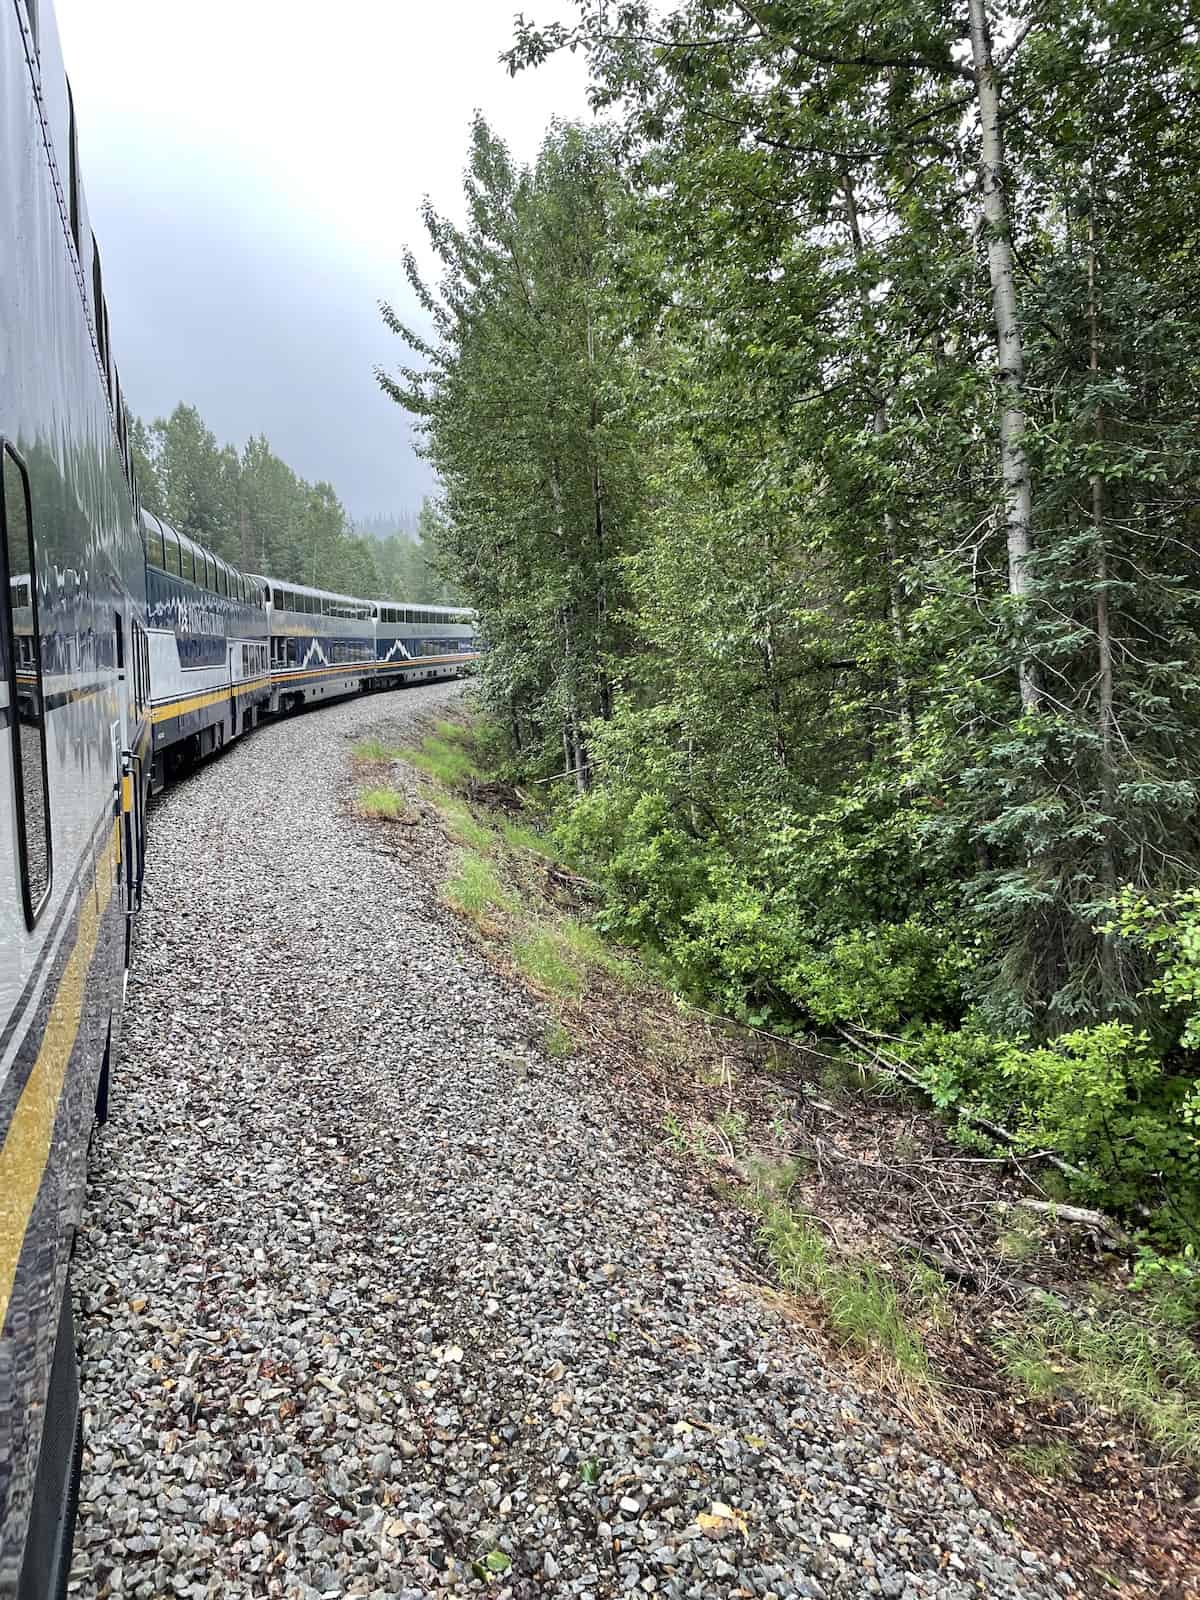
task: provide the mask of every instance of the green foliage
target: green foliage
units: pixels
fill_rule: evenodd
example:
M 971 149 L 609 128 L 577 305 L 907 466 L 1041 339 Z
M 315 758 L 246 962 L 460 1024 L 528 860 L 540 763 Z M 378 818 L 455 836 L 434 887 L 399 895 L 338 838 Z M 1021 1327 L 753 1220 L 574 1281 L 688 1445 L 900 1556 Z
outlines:
M 373 787 L 360 790 L 358 797 L 358 808 L 366 815 L 391 820 L 400 820 L 405 816 L 407 808 L 404 796 L 394 790 L 381 787 Z
M 1167 1454 L 1194 1463 L 1200 1461 L 1200 1353 L 1190 1335 L 1173 1330 L 1162 1318 L 1119 1311 L 1080 1317 L 1062 1310 L 1047 1299 L 1037 1321 L 997 1342 L 1009 1379 L 1035 1399 L 1062 1393 L 1076 1395 L 1089 1404 L 1133 1420 L 1145 1436 Z
M 264 436 L 251 438 L 240 453 L 231 445 L 221 447 L 195 407 L 179 404 L 169 417 L 156 419 L 149 427 L 136 419 L 131 430 L 136 474 L 144 505 L 246 572 L 263 572 L 279 579 L 367 597 L 388 593 L 398 598 L 433 599 L 433 595 L 408 595 L 403 588 L 385 588 L 375 555 L 376 541 L 357 536 L 331 484 L 308 484 L 274 454 Z M 399 580 L 404 575 L 393 567 L 388 575 Z
M 513 955 L 522 972 L 535 988 L 557 997 L 576 1000 L 582 996 L 585 985 L 585 974 L 580 964 L 572 959 L 562 940 L 554 930 L 539 929 L 517 939 L 513 946 Z
M 1116 901 L 1116 918 L 1110 929 L 1150 954 L 1157 972 L 1148 989 L 1162 1004 L 1164 1011 L 1176 1024 L 1177 1042 L 1186 1049 L 1200 1049 L 1200 889 L 1181 891 L 1159 904 L 1127 887 Z M 1200 1122 L 1200 1097 L 1195 1097 L 1196 1103 L 1188 1108 L 1189 1121 Z
M 1120 1208 L 1131 1208 L 1166 1191 L 1175 1198 L 1158 1215 L 1159 1228 L 1186 1231 L 1196 1215 L 1200 1182 L 1200 1139 L 1189 1113 L 1196 1097 L 1193 1080 L 1168 1075 L 1146 1036 L 1125 1023 L 1112 1022 L 1058 1036 L 1042 1046 L 997 1040 L 974 1030 L 928 1029 L 903 1050 L 909 1066 L 918 1073 L 936 1104 L 950 1110 L 961 1104 L 1012 1130 L 1022 1149 L 1054 1148 L 1086 1170 L 1076 1186 L 1086 1194 Z
M 490 640 L 480 688 L 512 773 L 525 771 L 555 803 L 554 843 L 600 891 L 597 929 L 635 944 L 690 997 L 773 1032 L 882 1032 L 946 1110 L 969 1106 L 1085 1168 L 1084 1192 L 1185 1237 L 1198 1211 L 1200 984 L 1200 579 L 1195 351 L 1200 343 L 1200 100 L 1186 7 L 1069 0 L 1048 9 L 988 0 L 993 35 L 1017 47 L 997 75 L 1005 140 L 1002 224 L 979 214 L 980 83 L 966 71 L 965 10 L 897 0 L 793 0 L 749 10 L 710 0 L 580 0 L 574 25 L 517 24 L 514 70 L 570 46 L 588 59 L 594 97 L 620 120 L 615 132 L 555 127 L 532 168 L 522 170 L 481 120 L 472 129 L 464 226 L 425 215 L 441 276 L 434 289 L 407 263 L 431 336 L 386 317 L 416 358 L 382 386 L 415 416 L 445 488 L 438 548 Z M 984 241 L 1016 251 L 1013 317 L 997 309 Z
M 444 894 L 450 905 L 476 919 L 482 917 L 490 910 L 510 911 L 514 909 L 513 897 L 503 887 L 495 869 L 491 864 L 474 854 L 464 852 L 457 871 L 446 884 Z

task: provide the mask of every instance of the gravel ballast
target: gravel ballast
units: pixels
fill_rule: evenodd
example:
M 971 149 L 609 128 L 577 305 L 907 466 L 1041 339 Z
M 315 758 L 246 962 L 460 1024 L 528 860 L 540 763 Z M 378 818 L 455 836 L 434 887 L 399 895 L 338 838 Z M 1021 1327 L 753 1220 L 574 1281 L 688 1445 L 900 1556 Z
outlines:
M 433 867 L 397 858 L 345 804 L 351 736 L 449 705 L 459 691 L 446 685 L 350 702 L 268 727 L 170 790 L 151 815 L 146 896 L 110 1122 L 96 1140 L 89 1208 L 75 1261 L 87 1440 L 72 1592 L 89 1596 L 416 1597 L 441 1594 L 548 1595 L 1002 1597 L 1062 1595 L 1074 1584 L 1004 1532 L 954 1475 L 873 1414 L 762 1297 L 735 1225 L 641 1141 L 597 1070 L 540 1054 L 545 1017 L 528 995 L 493 972 L 439 900 Z

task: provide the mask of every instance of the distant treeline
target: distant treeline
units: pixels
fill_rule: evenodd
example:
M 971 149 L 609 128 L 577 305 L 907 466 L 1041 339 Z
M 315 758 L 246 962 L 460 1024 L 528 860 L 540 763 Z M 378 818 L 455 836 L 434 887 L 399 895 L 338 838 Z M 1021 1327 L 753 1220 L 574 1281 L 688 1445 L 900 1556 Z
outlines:
M 280 579 L 362 596 L 387 596 L 422 601 L 454 602 L 458 591 L 436 572 L 434 562 L 439 526 L 437 508 L 427 499 L 420 510 L 367 518 L 355 526 L 333 487 L 327 482 L 308 483 L 274 453 L 263 434 L 250 439 L 241 451 L 231 444 L 221 446 L 195 407 L 180 403 L 168 417 L 132 424 L 136 476 L 144 506 L 244 570 L 265 573 Z

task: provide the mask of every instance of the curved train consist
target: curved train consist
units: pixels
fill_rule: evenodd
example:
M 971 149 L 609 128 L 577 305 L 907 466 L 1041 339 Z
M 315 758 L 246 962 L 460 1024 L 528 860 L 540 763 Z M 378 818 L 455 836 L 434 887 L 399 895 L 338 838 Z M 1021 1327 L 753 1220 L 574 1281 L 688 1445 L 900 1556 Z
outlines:
M 118 1055 L 131 922 L 140 904 L 146 800 L 178 767 L 246 734 L 262 719 L 325 699 L 460 672 L 475 653 L 472 619 L 465 611 L 343 596 L 241 572 L 141 508 L 131 468 L 127 411 L 111 346 L 101 264 L 80 181 L 74 111 L 49 0 L 0 0 L 0 1599 L 31 1600 L 64 1592 L 69 1565 L 80 1445 L 79 1394 L 69 1275 L 93 1122 L 105 1114 L 109 1078 Z

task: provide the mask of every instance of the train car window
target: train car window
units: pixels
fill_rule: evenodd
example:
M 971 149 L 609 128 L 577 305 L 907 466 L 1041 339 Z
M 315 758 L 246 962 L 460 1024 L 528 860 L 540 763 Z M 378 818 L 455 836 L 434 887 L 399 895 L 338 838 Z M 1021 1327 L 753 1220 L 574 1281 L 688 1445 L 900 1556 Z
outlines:
M 144 709 L 146 701 L 146 681 L 145 658 L 146 636 L 138 622 L 134 620 L 131 625 L 131 648 L 133 671 L 133 693 L 135 714 L 140 715 Z
M 31 929 L 48 899 L 52 875 L 52 846 L 46 760 L 46 738 L 38 609 L 36 553 L 31 515 L 28 480 L 24 465 L 7 444 L 0 456 L 3 561 L 2 566 L 8 658 L 9 699 L 17 714 L 11 720 L 18 852 L 26 923 Z
M 163 534 L 160 526 L 155 522 L 147 531 L 147 558 L 149 563 L 157 569 L 163 569 L 165 565 L 165 554 Z
M 93 260 L 93 300 L 94 322 L 101 363 L 107 368 L 107 349 L 105 341 L 104 314 L 104 307 L 100 258 L 94 234 L 92 240 Z
M 78 256 L 80 249 L 80 216 L 78 150 L 76 117 L 71 87 L 68 80 L 67 87 L 69 118 L 69 208 L 70 230 Z M 36 0 L 31 0 L 31 16 L 36 8 Z

